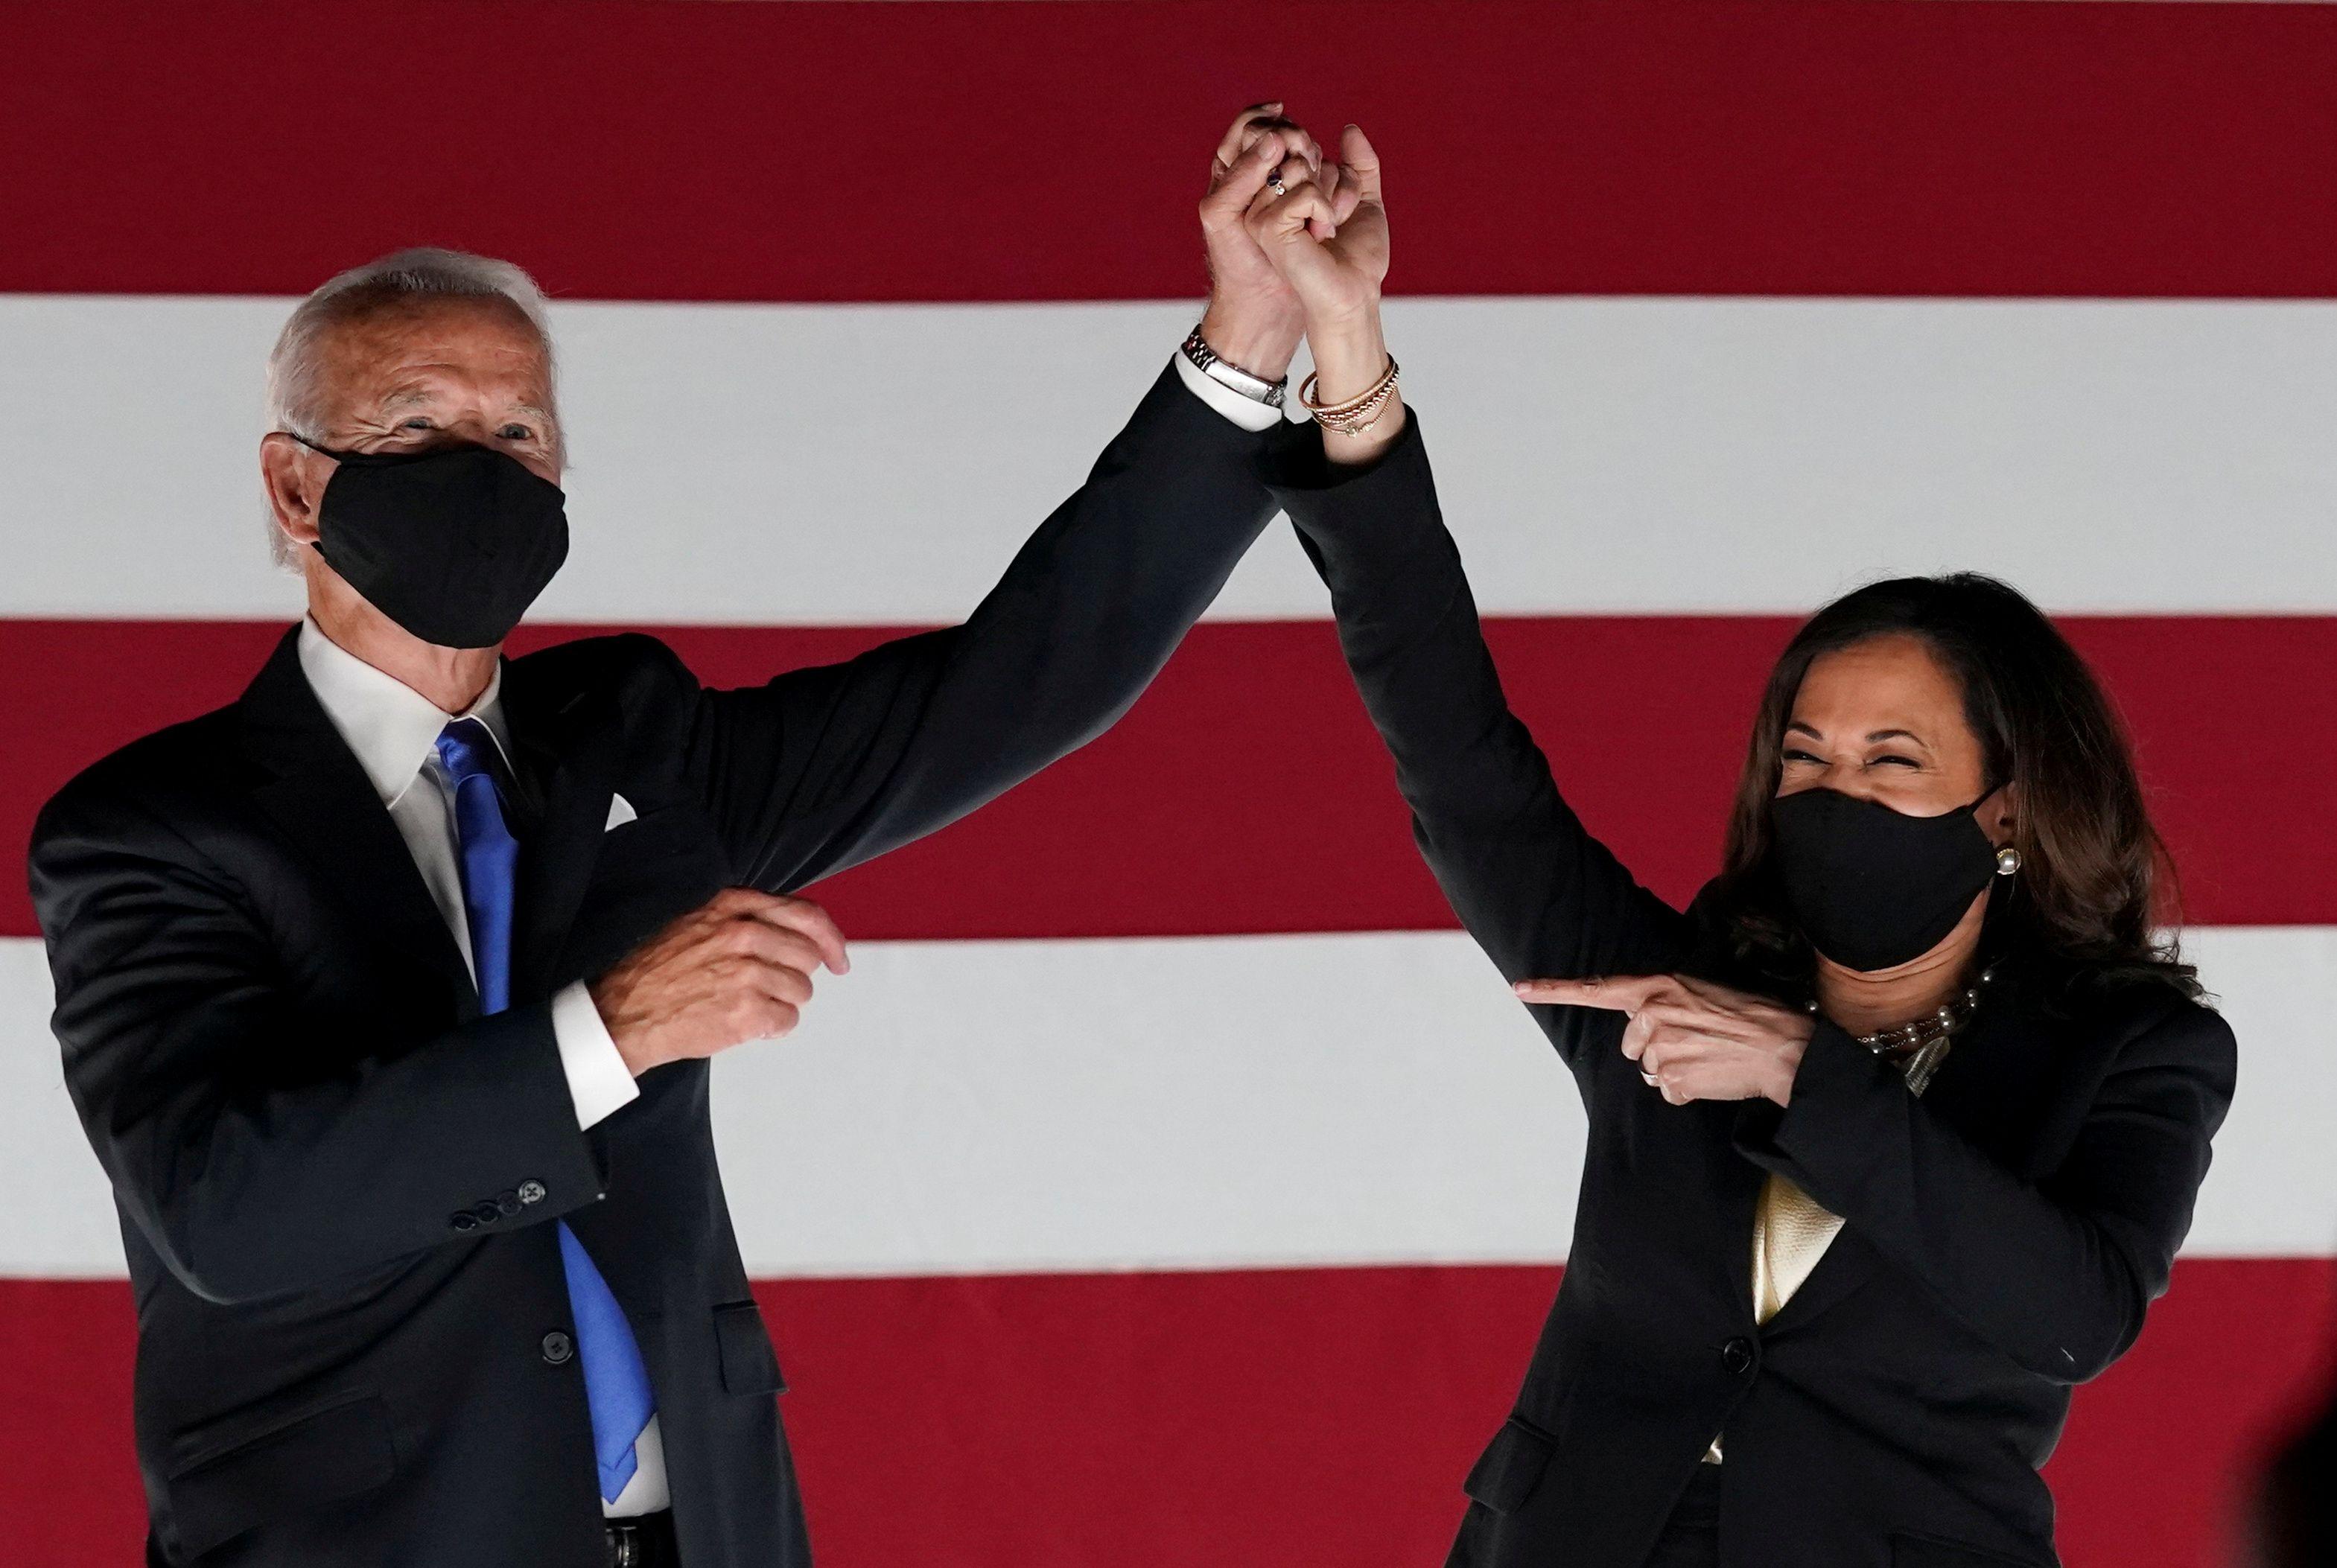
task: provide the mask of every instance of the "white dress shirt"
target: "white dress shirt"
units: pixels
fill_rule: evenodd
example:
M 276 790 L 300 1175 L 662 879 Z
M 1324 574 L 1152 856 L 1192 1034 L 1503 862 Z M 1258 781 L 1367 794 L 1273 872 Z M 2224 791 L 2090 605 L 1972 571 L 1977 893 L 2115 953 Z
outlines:
M 500 705 L 500 666 L 479 699 L 464 715 L 449 715 L 398 680 L 339 648 L 309 618 L 300 628 L 298 653 L 304 674 L 332 725 L 351 750 L 392 819 L 474 978 L 476 974 L 461 881 L 459 839 L 454 813 L 454 786 L 435 744 L 446 725 L 460 716 L 480 719 L 509 765 L 509 738 Z M 551 1006 L 554 1038 L 580 1126 L 588 1128 L 638 1096 L 639 1090 L 582 981 L 557 992 Z M 616 1500 L 601 1505 L 607 1517 L 632 1517 L 670 1505 L 659 1422 L 654 1415 L 635 1445 L 638 1470 Z

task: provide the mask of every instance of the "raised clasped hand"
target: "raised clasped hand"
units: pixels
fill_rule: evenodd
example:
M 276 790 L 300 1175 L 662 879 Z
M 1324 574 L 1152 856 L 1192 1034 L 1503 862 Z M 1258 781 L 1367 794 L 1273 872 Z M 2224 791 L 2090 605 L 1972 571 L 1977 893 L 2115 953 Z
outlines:
M 1374 318 L 1389 262 L 1389 234 L 1378 155 L 1360 128 L 1350 123 L 1342 131 L 1338 161 L 1321 164 L 1308 176 L 1285 180 L 1283 191 L 1262 188 L 1247 208 L 1243 222 L 1253 242 L 1302 305 L 1309 335 L 1317 338 Z
M 1298 302 L 1315 368 L 1315 385 L 1299 391 L 1325 431 L 1325 453 L 1334 464 L 1376 462 L 1407 424 L 1403 400 L 1394 385 L 1395 365 L 1386 348 L 1379 306 L 1391 253 L 1379 157 L 1361 128 L 1349 123 L 1341 134 L 1338 160 L 1304 169 L 1287 164 L 1252 195 L 1240 221 L 1254 248 Z
M 1659 974 L 1573 979 L 1537 979 L 1520 982 L 1512 989 L 1525 1002 L 1616 1010 L 1628 1015 L 1621 1043 L 1622 1053 L 1668 1104 L 1765 1097 L 1783 1106 L 1789 1102 L 1794 1076 L 1815 1026 L 1811 1015 L 1754 995 L 1685 975 Z
M 1304 129 L 1283 115 L 1282 102 L 1252 105 L 1235 119 L 1216 149 L 1207 190 L 1198 206 L 1212 288 L 1201 331 L 1212 350 L 1237 367 L 1270 382 L 1283 377 L 1304 332 L 1304 314 L 1297 296 L 1259 248 L 1249 229 L 1247 216 L 1279 185 L 1286 189 L 1312 180 L 1322 163 L 1322 149 Z

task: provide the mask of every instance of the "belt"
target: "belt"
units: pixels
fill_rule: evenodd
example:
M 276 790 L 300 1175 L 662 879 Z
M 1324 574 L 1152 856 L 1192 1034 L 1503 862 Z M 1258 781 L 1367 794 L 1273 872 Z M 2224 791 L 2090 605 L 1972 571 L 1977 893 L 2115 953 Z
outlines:
M 670 1510 L 630 1518 L 604 1520 L 607 1568 L 679 1568 L 680 1560 Z

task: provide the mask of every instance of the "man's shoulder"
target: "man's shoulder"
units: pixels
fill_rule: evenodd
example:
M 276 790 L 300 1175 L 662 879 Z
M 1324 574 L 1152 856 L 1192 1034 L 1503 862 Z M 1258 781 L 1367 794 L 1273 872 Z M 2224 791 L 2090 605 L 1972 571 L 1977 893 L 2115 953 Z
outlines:
M 29 846 L 29 864 L 37 886 L 44 867 L 53 861 L 71 861 L 82 851 L 104 848 L 180 858 L 189 833 L 200 833 L 200 823 L 217 819 L 237 766 L 236 711 L 232 705 L 169 726 L 129 743 L 83 769 L 50 797 L 35 818 Z
M 624 700 L 648 700 L 696 694 L 698 684 L 679 655 L 659 638 L 643 633 L 623 632 L 580 638 L 550 646 L 510 659 L 505 679 L 540 700 L 550 698 L 554 702 L 588 692 L 608 693 Z
M 156 806 L 171 794 L 219 776 L 236 756 L 237 708 L 232 704 L 149 734 L 124 745 L 81 770 L 50 798 L 41 815 L 44 820 L 60 811 L 112 805 L 124 807 Z

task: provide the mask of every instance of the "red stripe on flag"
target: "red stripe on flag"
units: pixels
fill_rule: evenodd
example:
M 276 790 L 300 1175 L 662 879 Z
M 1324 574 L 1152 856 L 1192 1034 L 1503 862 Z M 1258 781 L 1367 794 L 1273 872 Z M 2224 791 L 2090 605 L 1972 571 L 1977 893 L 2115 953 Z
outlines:
M 1127 720 L 1095 744 L 965 822 L 825 885 L 819 894 L 862 940 L 1205 934 L 1447 928 L 1452 916 L 1416 856 L 1387 761 L 1354 695 L 1327 622 L 1203 624 Z M 2320 807 L 2318 783 L 2337 774 L 2337 618 L 2068 618 L 2062 623 L 2102 674 L 2133 727 L 2156 813 L 2181 867 L 2188 919 L 2201 924 L 2337 924 L 2337 886 L 2306 869 L 2337 863 L 2337 826 Z M 1782 618 L 1522 618 L 1490 623 L 1507 683 L 1580 814 L 1658 892 L 1683 901 L 1716 865 L 1721 826 L 1761 679 L 1792 625 Z M 25 842 L 37 805 L 78 768 L 132 737 L 235 696 L 281 629 L 250 623 L 0 621 L 0 842 Z M 787 667 L 846 656 L 887 634 L 877 628 L 660 628 L 710 684 L 749 684 Z M 33 933 L 28 900 L 13 888 L 0 901 L 0 935 Z M 531 648 L 591 628 L 527 628 L 517 642 Z
M 1438 1562 L 1462 1511 L 1461 1477 L 1504 1414 L 1555 1284 L 1548 1268 L 1472 1267 L 762 1282 L 758 1287 L 794 1390 L 782 1400 L 822 1562 L 831 1568 L 885 1568 L 915 1563 L 1156 1568 L 1228 1561 L 1334 1565 Z M 2327 1260 L 2184 1260 L 2135 1352 L 2077 1397 L 2072 1424 L 2048 1473 L 2060 1505 L 2062 1549 L 2073 1564 L 2216 1563 L 2266 1440 L 2292 1421 L 2320 1373 L 2336 1266 Z M 0 1281 L 0 1363 L 13 1368 L 9 1398 L 0 1401 L 0 1501 L 23 1562 L 90 1568 L 132 1561 L 144 1520 L 129 1436 L 132 1307 L 122 1282 Z
M 1401 239 L 1394 283 L 1407 293 L 2328 296 L 2337 291 L 2337 22 L 2326 6 L 1931 4 L 1286 5 L 1266 27 L 1248 3 L 727 5 L 457 2 L 167 5 L 89 0 L 0 15 L 0 143 L 26 151 L 0 164 L 0 290 L 300 293 L 338 268 L 412 242 L 450 243 L 513 257 L 571 296 L 692 299 L 1044 299 L 1198 296 L 1204 287 L 1192 211 L 1213 141 L 1238 105 L 1277 93 L 1322 132 L 1352 117 L 1372 128 L 1386 160 Z

